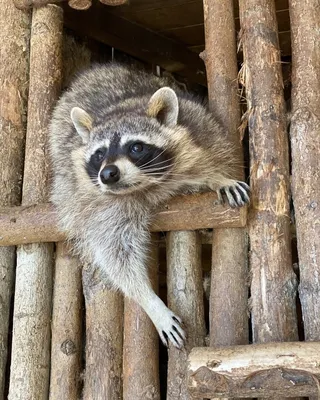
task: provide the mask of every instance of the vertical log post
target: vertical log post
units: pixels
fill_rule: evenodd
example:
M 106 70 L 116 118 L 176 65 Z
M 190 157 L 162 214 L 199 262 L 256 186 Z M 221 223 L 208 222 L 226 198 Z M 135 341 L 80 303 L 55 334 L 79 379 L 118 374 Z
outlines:
M 16 287 L 14 309 L 12 356 L 9 395 L 10 400 L 25 399 L 23 400 L 44 399 L 48 397 L 49 381 L 51 304 L 52 288 L 52 269 L 53 245 L 44 243 L 19 246 L 17 254 Z M 62 11 L 58 6 L 51 5 L 33 11 L 31 37 L 30 74 L 26 149 L 22 204 L 27 205 L 41 203 L 48 200 L 49 178 L 49 162 L 47 150 L 47 128 L 53 106 L 59 94 L 61 77 Z
M 288 142 L 287 137 L 284 98 L 275 4 L 274 0 L 242 0 L 239 4 L 243 46 L 245 83 L 248 106 L 250 142 L 250 170 L 252 194 L 252 202 L 249 221 L 250 249 L 250 263 L 252 275 L 251 294 L 253 329 L 253 342 L 297 341 L 296 292 L 296 278 L 292 268 L 290 235 Z
M 109 289 L 108 288 L 98 270 L 93 267 L 88 265 L 83 270 L 83 286 L 85 299 L 86 313 L 86 359 L 83 400 L 102 399 L 122 400 L 122 361 L 123 339 L 123 298 L 121 294 Z
M 82 297 L 81 274 L 81 266 L 78 259 L 70 256 L 69 250 L 66 244 L 61 242 L 57 244 L 55 270 L 53 301 L 52 330 L 51 351 L 50 393 L 49 400 L 63 399 L 74 400 L 79 400 L 82 348 Z
M 71 256 L 67 245 L 61 242 L 56 245 L 56 256 L 53 299 L 51 353 L 50 392 L 49 399 L 54 400 L 59 399 L 78 400 L 80 395 L 82 348 L 82 321 L 84 316 L 82 310 L 83 306 L 81 265 L 78 259 Z M 77 41 L 71 36 L 64 34 L 63 41 L 63 70 L 62 87 L 67 86 L 78 71 L 82 68 L 90 65 L 91 52 L 84 44 Z
M 0 207 L 20 205 L 21 197 L 23 162 L 24 157 L 23 153 L 26 127 L 26 118 L 29 64 L 29 47 L 31 20 L 31 13 L 17 10 L 11 1 L 0 0 L 0 57 L 1 61 L 0 66 Z M 4 390 L 8 348 L 7 347 L 10 306 L 13 293 L 15 262 L 16 251 L 14 247 L 2 247 L 0 251 L 0 341 L 0 400 L 5 400 Z
M 292 187 L 296 222 L 300 275 L 300 282 L 299 291 L 303 315 L 305 339 L 309 341 L 320 340 L 320 245 L 319 241 L 320 235 L 320 128 L 320 53 L 319 49 L 320 37 L 320 0 L 290 0 L 289 5 L 292 34 L 292 117 L 291 124 L 292 172 Z
M 204 346 L 205 332 L 202 279 L 201 260 L 201 242 L 198 232 L 192 231 L 179 231 L 175 232 L 169 232 L 167 236 L 167 269 L 168 307 L 182 319 L 187 336 L 186 345 L 181 351 L 170 345 L 169 349 L 167 391 L 167 400 L 189 400 L 189 395 L 187 385 L 187 374 L 188 366 L 187 361 L 188 355 L 192 348 Z
M 214 229 L 212 243 L 212 266 L 210 300 L 210 346 L 240 345 L 248 343 L 248 294 L 247 281 L 248 277 L 247 266 L 247 241 L 244 229 Z M 238 74 L 236 52 L 236 39 L 233 10 L 233 0 L 214 1 L 204 0 L 204 15 L 206 48 L 203 56 L 206 65 L 208 84 L 210 108 L 222 122 L 231 139 L 238 149 L 236 162 L 241 165 L 243 161 L 240 137 L 238 133 L 238 129 L 240 122 L 240 113 L 237 79 Z M 243 172 L 239 168 L 239 178 L 243 179 Z
M 159 343 L 158 334 L 150 319 L 140 306 L 128 299 L 125 299 L 124 328 L 124 336 L 123 373 L 123 400 L 143 400 L 147 399 L 160 400 L 159 363 Z M 158 241 L 159 235 L 153 234 L 153 242 L 151 246 L 149 271 L 150 279 L 153 284 L 155 291 L 157 291 L 158 285 L 158 262 L 159 254 Z

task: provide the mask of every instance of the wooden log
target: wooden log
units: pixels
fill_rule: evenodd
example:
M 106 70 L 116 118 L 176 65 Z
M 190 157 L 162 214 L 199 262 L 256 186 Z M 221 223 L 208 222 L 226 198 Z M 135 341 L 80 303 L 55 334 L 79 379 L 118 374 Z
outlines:
M 164 205 L 155 213 L 151 227 L 151 231 L 158 232 L 160 231 L 206 229 L 204 228 L 242 227 L 246 225 L 246 215 L 247 211 L 246 207 L 238 209 L 233 209 L 227 206 L 217 204 L 217 196 L 213 193 L 204 193 L 185 196 L 180 196 L 173 199 Z M 47 203 L 31 206 L 22 207 L 4 208 L 0 209 L 0 246 L 16 245 L 17 244 L 40 242 L 53 242 L 63 240 L 65 236 L 57 229 L 57 218 L 53 206 Z
M 187 362 L 188 355 L 192 348 L 196 346 L 204 346 L 204 341 L 206 332 L 205 327 L 203 299 L 202 274 L 201 265 L 201 244 L 198 232 L 188 231 L 182 231 L 180 232 L 169 232 L 167 239 L 167 270 L 168 304 L 169 308 L 181 318 L 187 335 L 186 343 L 184 348 L 180 350 L 170 344 L 168 355 L 167 400 L 185 400 L 190 399 L 187 386 L 187 373 L 188 369 Z
M 242 34 L 241 40 L 243 45 L 245 86 L 248 106 L 250 141 L 250 169 L 252 200 L 249 223 L 250 248 L 250 264 L 252 277 L 251 290 L 251 299 L 254 342 L 286 341 L 297 341 L 296 291 L 296 277 L 293 271 L 291 255 L 289 196 L 289 153 L 287 136 L 280 53 L 279 48 L 275 4 L 274 0 L 244 0 L 239 3 Z
M 9 400 L 24 399 L 44 399 L 48 397 L 49 381 L 51 302 L 52 289 L 53 245 L 42 243 L 21 246 L 17 252 L 17 264 L 14 308 L 12 353 L 9 396 Z M 47 201 L 48 181 L 48 160 L 46 147 L 47 137 L 47 128 L 52 108 L 58 96 L 61 77 L 61 53 L 63 17 L 61 8 L 53 5 L 33 10 L 31 37 L 30 72 L 27 133 L 22 203 L 25 205 Z
M 69 0 L 68 3 L 69 6 L 74 9 L 79 10 L 86 10 L 92 6 L 92 0 Z
M 248 279 L 247 260 L 247 233 L 242 229 L 233 229 L 229 227 L 226 229 L 213 231 L 212 244 L 212 261 L 209 320 L 210 324 L 210 346 L 217 346 L 238 345 L 248 343 L 248 288 L 247 283 Z M 233 1 L 229 0 L 216 1 L 204 0 L 204 17 L 206 46 L 204 57 L 206 66 L 208 83 L 209 103 L 211 110 L 222 121 L 230 138 L 238 149 L 236 156 L 239 163 L 243 164 L 243 157 L 241 145 L 241 140 L 238 128 L 240 123 L 240 113 L 237 78 L 238 73 Z M 239 178 L 244 179 L 243 171 L 239 170 Z
M 220 398 L 226 396 L 230 397 L 234 396 L 244 398 L 252 397 L 256 398 L 265 397 L 277 399 L 291 397 L 316 395 L 319 399 L 320 391 L 319 381 L 320 377 L 318 358 L 320 347 L 320 342 L 294 342 L 292 343 L 269 343 L 256 345 L 238 346 L 222 348 L 194 348 L 189 357 L 189 390 L 193 399 L 200 399 L 213 397 Z
M 54 3 L 59 3 L 67 0 L 13 0 L 14 4 L 18 9 L 25 10 L 34 7 L 42 7 Z M 86 10 L 92 6 L 92 0 L 68 0 L 68 5 L 72 8 L 78 10 Z M 123 5 L 129 2 L 126 0 L 100 0 L 100 2 L 106 5 L 113 6 Z
M 81 273 L 81 266 L 78 259 L 70 256 L 69 249 L 63 242 L 57 244 L 54 282 L 53 303 L 52 328 L 51 352 L 50 391 L 49 400 L 61 399 L 76 400 L 80 398 L 80 382 L 82 350 L 82 296 Z
M 305 340 L 320 340 L 320 321 L 319 317 L 320 301 L 319 295 L 320 289 L 320 247 L 319 243 L 320 231 L 320 178 L 319 159 L 320 137 L 320 56 L 318 43 L 320 42 L 320 6 L 319 1 L 306 0 L 302 2 L 290 0 L 289 5 L 292 33 L 292 114 L 290 135 L 292 152 L 292 188 L 295 213 L 300 273 L 300 281 L 299 292 L 303 315 Z
M 124 325 L 123 366 L 123 400 L 143 400 L 147 399 L 160 400 L 159 363 L 159 343 L 158 334 L 153 324 L 150 319 L 140 306 L 131 300 L 125 299 Z M 151 246 L 149 273 L 150 279 L 156 292 L 158 292 L 158 269 L 159 247 L 158 242 L 159 236 L 153 233 L 153 242 Z
M 106 5 L 112 6 L 116 6 L 121 5 L 128 4 L 128 0 L 100 0 L 100 2 Z
M 123 300 L 122 295 L 108 288 L 103 277 L 98 273 L 100 272 L 88 264 L 83 270 L 82 280 L 85 299 L 86 317 L 86 359 L 84 385 L 83 400 L 102 399 L 122 400 L 122 361 L 123 339 Z
M 14 5 L 19 9 L 24 10 L 29 9 L 33 7 L 43 7 L 49 4 L 54 3 L 59 3 L 65 0 L 13 0 Z
M 29 13 L 19 11 L 14 7 L 13 3 L 6 0 L 0 0 L 0 22 L 1 26 L 0 35 L 0 53 L 2 61 L 0 65 L 0 184 L 0 207 L 19 205 L 21 198 L 23 163 L 24 156 L 23 151 L 25 137 L 26 123 L 27 96 L 29 65 L 29 49 L 31 18 Z M 5 384 L 8 348 L 10 305 L 13 294 L 16 252 L 14 247 L 2 247 L 0 251 L 0 313 L 1 317 L 0 330 L 0 400 L 4 400 L 6 396 L 4 392 Z

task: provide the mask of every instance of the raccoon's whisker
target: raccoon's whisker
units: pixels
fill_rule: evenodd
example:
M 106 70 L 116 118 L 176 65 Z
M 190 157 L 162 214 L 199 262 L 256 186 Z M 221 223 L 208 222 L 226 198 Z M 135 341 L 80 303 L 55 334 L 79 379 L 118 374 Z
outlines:
M 173 157 L 170 158 L 154 164 L 153 165 L 146 168 L 138 167 L 142 170 L 150 168 L 158 167 L 156 166 L 163 164 L 172 160 L 173 160 Z
M 144 169 L 143 171 L 146 173 L 151 172 L 156 172 L 160 170 L 164 170 L 168 169 L 174 165 L 172 164 L 170 165 L 157 168 Z
M 155 160 L 165 152 L 165 150 L 164 150 L 161 152 L 155 157 L 146 163 L 141 166 L 140 168 L 141 168 L 149 164 Z

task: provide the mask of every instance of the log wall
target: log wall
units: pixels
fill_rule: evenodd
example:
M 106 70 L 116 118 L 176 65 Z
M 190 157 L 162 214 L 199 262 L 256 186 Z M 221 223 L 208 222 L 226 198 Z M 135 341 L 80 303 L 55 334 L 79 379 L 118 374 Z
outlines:
M 23 12 L 16 9 L 12 3 L 5 0 L 0 0 L 0 7 L 0 57 L 1 61 L 0 66 L 0 187 L 0 207 L 20 205 L 21 197 L 24 151 L 24 145 L 26 126 L 26 117 L 29 71 L 29 48 L 31 16 L 30 12 Z M 0 247 L 0 313 L 1 317 L 0 330 L 0 399 L 5 400 L 5 381 L 7 364 L 10 308 L 14 285 L 16 252 L 14 247 Z
M 292 269 L 290 226 L 290 207 L 289 152 L 286 126 L 285 111 L 275 4 L 274 0 L 244 0 L 240 2 L 241 39 L 244 61 L 243 70 L 248 108 L 248 120 L 250 147 L 250 173 L 252 194 L 251 201 L 251 208 L 248 222 L 250 242 L 251 295 L 253 342 L 290 341 L 298 340 L 296 306 L 296 277 Z
M 9 399 L 24 399 L 47 398 L 49 386 L 50 354 L 50 335 L 53 255 L 53 244 L 37 244 L 26 245 L 18 247 L 14 306 L 12 354 L 10 376 Z M 32 18 L 30 50 L 30 72 L 27 129 L 22 204 L 27 205 L 47 201 L 49 185 L 49 164 L 47 154 L 47 128 L 51 111 L 59 94 L 61 81 L 62 16 L 62 10 L 53 4 L 44 8 L 34 10 Z M 48 48 L 53 50 L 48 53 Z
M 168 348 L 168 366 L 164 362 L 167 350 L 161 345 L 152 323 L 137 305 L 109 289 L 93 265 L 82 266 L 71 254 L 62 234 L 57 230 L 54 209 L 47 203 L 50 176 L 47 153 L 47 128 L 51 110 L 63 87 L 67 87 L 75 72 L 90 64 L 91 52 L 70 37 L 62 50 L 63 12 L 57 4 L 46 5 L 47 0 L 12 0 L 19 7 L 25 9 L 35 6 L 33 11 L 21 11 L 0 0 L 0 21 L 3 27 L 0 33 L 0 56 L 7 61 L 0 65 L 0 171 L 0 400 L 32 399 L 122 399 L 187 400 L 193 398 L 232 398 L 306 396 L 318 399 L 320 375 L 316 365 L 319 351 L 319 294 L 320 178 L 319 159 L 320 137 L 320 52 L 320 5 L 318 0 L 289 0 L 292 33 L 293 65 L 292 115 L 290 133 L 292 153 L 292 187 L 298 246 L 300 279 L 299 292 L 301 302 L 306 343 L 298 343 L 298 323 L 296 307 L 297 279 L 292 267 L 290 217 L 290 183 L 289 152 L 275 4 L 274 0 L 239 0 L 241 29 L 239 40 L 244 55 L 240 78 L 245 88 L 250 149 L 250 179 L 252 199 L 247 222 L 247 207 L 237 211 L 217 203 L 216 194 L 206 193 L 174 198 L 157 211 L 151 228 L 151 232 L 168 232 L 161 242 L 159 233 L 154 233 L 149 266 L 151 279 L 160 296 L 183 321 L 188 336 L 184 350 Z M 207 71 L 210 110 L 220 119 L 238 150 L 236 162 L 242 164 L 238 75 L 234 6 L 233 0 L 203 1 L 206 48 L 202 55 Z M 204 302 L 202 269 L 210 264 L 201 253 L 212 242 L 211 288 L 208 313 Z M 246 345 L 249 340 L 248 307 L 248 261 L 250 269 L 250 317 L 253 345 Z M 91 0 L 68 0 L 69 6 L 83 10 L 91 7 Z M 16 264 L 12 345 L 8 340 Z M 214 227 L 212 239 L 208 240 L 196 230 Z M 205 348 L 206 320 L 209 315 L 209 348 Z M 125 0 L 100 0 L 105 4 L 122 5 Z M 243 169 L 239 168 L 239 179 L 244 179 Z M 25 160 L 23 165 L 25 134 Z
M 305 340 L 320 340 L 320 320 L 319 316 L 320 302 L 320 247 L 319 243 L 320 233 L 320 169 L 319 165 L 320 133 L 320 54 L 318 45 L 320 40 L 320 2 L 307 0 L 303 2 L 292 0 L 289 2 L 292 33 L 292 115 L 290 132 L 292 153 L 292 186 L 298 245 L 300 280 L 299 293 L 302 307 L 305 335 Z

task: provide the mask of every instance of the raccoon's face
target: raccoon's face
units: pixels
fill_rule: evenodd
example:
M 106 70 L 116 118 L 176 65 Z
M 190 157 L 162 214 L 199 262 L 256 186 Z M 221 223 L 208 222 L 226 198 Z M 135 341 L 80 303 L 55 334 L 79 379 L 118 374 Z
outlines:
M 93 127 L 91 118 L 84 110 L 77 108 L 72 108 L 71 117 L 75 127 L 86 145 L 85 168 L 93 184 L 98 186 L 102 192 L 112 194 L 126 194 L 145 189 L 153 185 L 161 186 L 161 183 L 170 177 L 174 160 L 170 135 L 177 124 L 178 110 L 178 100 L 173 90 L 168 88 L 162 88 L 153 95 L 150 101 L 146 116 L 124 118 L 118 123 L 107 123 L 102 126 Z

